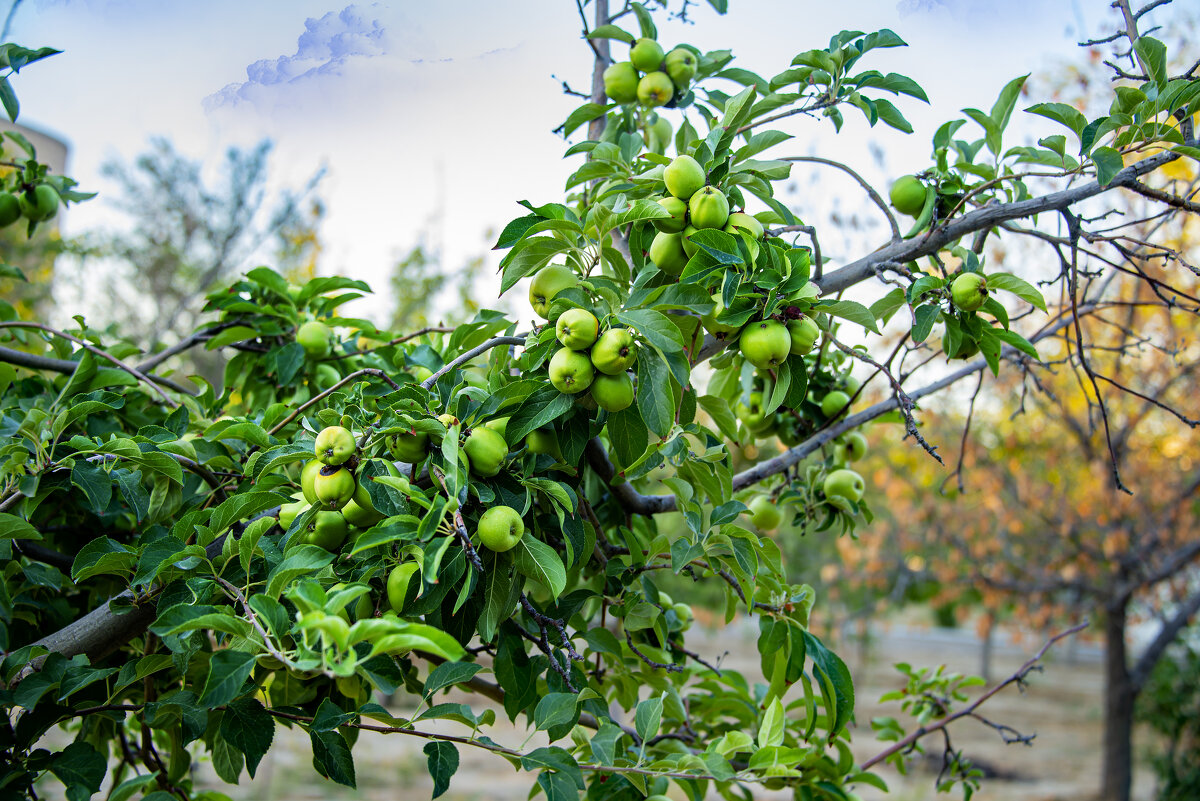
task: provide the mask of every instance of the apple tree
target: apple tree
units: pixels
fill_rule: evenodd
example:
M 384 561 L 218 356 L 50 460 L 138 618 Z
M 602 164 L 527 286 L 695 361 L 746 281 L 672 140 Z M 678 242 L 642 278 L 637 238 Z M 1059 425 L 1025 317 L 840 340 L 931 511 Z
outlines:
M 0 542 L 4 559 L 1 790 L 14 798 L 56 781 L 75 799 L 115 786 L 114 797 L 221 798 L 195 785 L 191 755 L 205 751 L 224 782 L 255 775 L 280 725 L 308 733 L 316 773 L 353 787 L 353 748 L 361 730 L 422 739 L 436 798 L 452 783 L 462 749 L 482 749 L 524 771 L 547 798 L 751 797 L 760 785 L 806 799 L 852 799 L 861 785 L 887 786 L 875 766 L 903 763 L 921 737 L 971 713 L 995 689 L 968 703 L 969 679 L 913 671 L 899 705 L 914 726 L 892 721 L 881 736 L 896 742 L 860 764 L 848 746 L 856 699 L 851 672 L 808 626 L 820 609 L 811 587 L 791 582 L 779 546 L 767 533 L 778 510 L 824 537 L 848 536 L 870 523 L 872 487 L 851 467 L 856 428 L 892 419 L 926 458 L 942 458 L 919 426 L 917 403 L 966 378 L 1030 370 L 1042 341 L 1074 331 L 1070 362 L 1103 396 L 1118 391 L 1093 369 L 1081 321 L 1104 310 L 1105 274 L 1137 270 L 1121 249 L 1138 248 L 1168 271 L 1187 269 L 1176 253 L 1102 213 L 1108 196 L 1136 192 L 1165 220 L 1193 210 L 1184 188 L 1156 183 L 1160 166 L 1200 156 L 1190 120 L 1200 102 L 1200 80 L 1168 74 L 1163 43 L 1138 33 L 1139 13 L 1123 7 L 1132 61 L 1107 113 L 1093 119 L 1058 103 L 1027 106 L 1046 126 L 1036 146 L 1004 141 L 1023 83 L 1009 82 L 988 112 L 974 108 L 937 130 L 931 159 L 893 187 L 890 206 L 849 164 L 789 154 L 790 127 L 846 124 L 846 114 L 908 132 L 902 106 L 927 100 L 914 80 L 870 67 L 879 50 L 905 45 L 895 31 L 843 31 L 767 78 L 733 63 L 733 55 L 668 41 L 645 6 L 593 0 L 585 24 L 594 90 L 561 128 L 588 137 L 568 147 L 567 197 L 530 202 L 499 234 L 501 289 L 530 296 L 534 322 L 486 310 L 452 330 L 386 331 L 340 310 L 370 288 L 353 277 L 319 277 L 297 286 L 264 265 L 207 295 L 207 323 L 156 354 L 77 324 L 64 331 L 3 311 L 0 375 Z M 819 232 L 776 194 L 800 161 L 855 176 L 893 235 L 858 258 L 822 255 Z M 722 588 L 725 619 L 755 619 L 762 675 L 745 677 L 688 646 L 692 609 L 659 588 L 670 574 Z M 1055 256 L 1016 272 L 989 261 L 988 241 L 1049 237 Z M 229 354 L 221 387 L 170 373 L 171 358 L 197 346 Z M 973 791 L 977 777 L 964 755 L 947 750 L 940 786 Z M 500 714 L 540 734 L 537 748 L 492 736 Z M 753 441 L 782 448 L 736 470 L 731 449 Z M 870 306 L 854 299 L 861 284 L 886 290 Z M 450 689 L 476 694 L 476 705 L 444 699 Z M 399 708 L 379 704 L 379 693 L 404 698 Z

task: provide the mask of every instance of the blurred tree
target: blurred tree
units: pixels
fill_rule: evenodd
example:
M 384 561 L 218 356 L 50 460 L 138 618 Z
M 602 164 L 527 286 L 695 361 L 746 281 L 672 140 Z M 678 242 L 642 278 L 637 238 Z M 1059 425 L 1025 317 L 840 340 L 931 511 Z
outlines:
M 1138 704 L 1137 717 L 1163 739 L 1163 750 L 1154 756 L 1152 762 L 1159 779 L 1157 794 L 1158 801 L 1192 801 L 1200 796 L 1200 650 L 1197 646 L 1197 632 L 1193 626 L 1189 640 L 1178 644 L 1170 650 L 1155 668 Z
M 434 324 L 452 326 L 470 320 L 483 305 L 477 291 L 484 276 L 485 260 L 482 255 L 471 256 L 458 270 L 446 270 L 440 248 L 428 244 L 426 237 L 422 237 L 420 242 L 394 265 L 389 279 L 394 302 L 387 328 L 404 331 L 414 331 Z M 486 305 L 490 308 L 502 308 L 505 304 L 498 300 L 490 300 Z M 488 241 L 494 237 L 494 232 L 486 231 L 483 240 Z

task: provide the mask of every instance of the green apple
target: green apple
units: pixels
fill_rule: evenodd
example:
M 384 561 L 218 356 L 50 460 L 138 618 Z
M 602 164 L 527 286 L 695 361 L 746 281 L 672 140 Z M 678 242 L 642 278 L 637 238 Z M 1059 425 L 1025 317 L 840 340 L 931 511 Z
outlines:
M 483 423 L 484 426 L 500 434 L 507 441 L 507 427 L 510 417 L 506 417 L 494 418 Z
M 589 311 L 577 307 L 564 311 L 558 318 L 555 329 L 557 338 L 562 345 L 573 350 L 584 350 L 595 342 L 599 333 L 599 320 Z
M 649 108 L 661 107 L 671 101 L 674 91 L 674 86 L 667 74 L 662 72 L 650 72 L 639 80 L 637 93 L 639 103 L 643 106 Z
M 861 501 L 865 488 L 864 479 L 856 472 L 846 468 L 831 471 L 826 477 L 823 484 L 823 489 L 827 498 L 841 497 L 853 502 Z
M 838 380 L 836 386 L 847 394 L 852 397 L 858 392 L 861 386 L 861 382 L 851 374 L 848 373 L 841 376 Z
M 591 387 L 591 394 L 593 398 L 600 407 L 611 412 L 620 411 L 632 405 L 634 398 L 634 388 L 632 380 L 627 373 L 622 372 L 615 375 L 601 374 L 595 377 Z
M 726 223 L 724 227 L 725 232 L 733 234 L 739 231 L 749 234 L 753 239 L 760 240 L 763 238 L 765 230 L 762 224 L 754 217 L 743 212 L 734 212 L 729 215 Z
M 296 340 L 303 348 L 308 356 L 315 359 L 321 359 L 329 356 L 332 346 L 332 332 L 330 328 L 320 321 L 310 320 L 300 325 L 296 332 Z
M 815 321 L 806 315 L 799 318 L 788 321 L 787 326 L 791 342 L 790 353 L 794 355 L 802 355 L 811 351 L 820 335 L 820 330 Z
M 315 491 L 315 479 L 318 473 L 324 465 L 320 461 L 313 459 L 306 463 L 302 469 L 300 478 L 302 491 L 303 495 L 309 503 L 317 503 Z
M 296 518 L 302 514 L 309 507 L 310 503 L 301 495 L 300 499 L 293 503 L 281 505 L 278 517 L 280 526 L 285 532 L 289 529 Z
M 426 456 L 429 438 L 427 433 L 398 433 L 389 435 L 386 441 L 390 453 L 395 460 L 406 463 L 418 463 Z
M 333 387 L 342 377 L 336 368 L 330 362 L 321 362 L 316 364 L 313 374 L 313 382 L 319 392 L 323 392 Z M 259 388 L 270 389 L 264 385 Z M 256 408 L 252 403 L 251 408 Z
M 957 276 L 951 284 L 951 297 L 955 307 L 964 312 L 972 312 L 978 310 L 990 296 L 985 277 L 979 273 L 967 272 Z
M 496 552 L 509 551 L 518 544 L 524 532 L 524 525 L 520 514 L 512 507 L 501 505 L 489 508 L 480 516 L 477 526 L 477 531 L 482 545 Z
M 688 207 L 686 201 L 672 196 L 659 199 L 658 203 L 671 214 L 671 218 L 659 218 L 652 221 L 657 230 L 667 233 L 679 233 L 686 227 Z
M 658 71 L 664 60 L 664 52 L 662 48 L 653 38 L 640 38 L 632 45 L 630 53 L 630 61 L 637 70 L 646 73 L 652 73 Z
M 592 383 L 594 376 L 594 369 L 591 361 L 587 354 L 566 348 L 562 348 L 555 353 L 549 364 L 549 376 L 552 384 L 561 392 L 568 394 L 576 394 L 585 391 Z
M 699 230 L 694 226 L 689 223 L 681 233 L 681 243 L 685 254 L 688 259 L 693 257 L 699 249 L 699 245 L 691 241 L 690 237 Z
M 323 465 L 313 479 L 313 490 L 316 497 L 316 503 L 326 510 L 340 510 L 353 496 L 356 490 L 356 482 L 354 476 L 342 466 Z
M 412 579 L 419 569 L 419 564 L 414 560 L 396 565 L 390 572 L 386 582 L 386 591 L 389 605 L 394 612 L 401 614 L 404 609 Z M 417 594 L 420 595 L 420 586 L 418 582 Z
M 670 144 L 673 132 L 672 127 L 667 119 L 660 115 L 655 115 L 656 118 L 650 126 L 648 130 L 649 143 L 652 151 L 657 153 L 662 154 Z
M 555 432 L 549 428 L 541 428 L 531 431 L 526 437 L 525 442 L 528 449 L 531 453 L 549 455 L 561 461 L 561 453 Z
M 616 62 L 604 70 L 603 77 L 606 95 L 614 102 L 622 104 L 631 103 L 637 100 L 637 90 L 639 79 L 638 71 L 631 61 Z
M 688 48 L 676 47 L 665 56 L 665 70 L 679 89 L 685 89 L 695 76 L 698 68 L 698 60 L 695 53 Z
M 376 510 L 364 485 L 360 481 L 352 497 L 341 510 L 343 516 L 349 524 L 362 528 L 369 528 L 383 519 L 383 515 Z
M 924 207 L 926 192 L 925 186 L 914 175 L 906 175 L 896 180 L 891 186 L 889 195 L 892 206 L 898 211 L 909 216 L 918 216 Z
M 617 375 L 633 367 L 637 358 L 637 347 L 632 332 L 626 328 L 610 328 L 603 333 L 592 347 L 590 357 L 594 368 L 605 375 Z
M 411 368 L 411 374 L 415 382 L 422 383 L 426 380 L 432 377 L 434 373 L 428 368 L 422 365 L 417 365 Z
M 535 312 L 544 319 L 548 318 L 549 307 L 554 297 L 564 289 L 578 285 L 579 279 L 573 271 L 564 265 L 549 265 L 538 272 L 531 282 L 529 290 L 529 301 Z
M 667 191 L 676 198 L 686 201 L 705 185 L 706 181 L 705 171 L 696 159 L 689 155 L 680 155 L 664 168 L 663 178 Z
M 824 396 L 820 403 L 822 413 L 828 418 L 833 418 L 839 415 L 848 405 L 850 401 L 850 397 L 847 393 L 840 390 L 833 390 Z
M 740 330 L 740 326 L 731 325 L 718 322 L 717 319 L 725 309 L 723 302 L 722 295 L 719 293 L 712 296 L 715 306 L 712 313 L 701 317 L 701 321 L 706 331 L 718 339 L 723 340 L 728 339 L 733 334 Z
M 739 403 L 736 412 L 738 417 L 752 433 L 763 434 L 773 426 L 773 419 L 766 415 L 764 409 L 764 401 L 761 392 L 750 392 L 747 403 Z
M 778 528 L 783 520 L 783 514 L 778 504 L 766 495 L 757 495 L 748 505 L 750 512 L 750 522 L 761 531 L 772 531 Z
M 721 229 L 726 223 L 729 217 L 729 203 L 725 195 L 719 190 L 711 186 L 705 186 L 692 195 L 689 201 L 689 217 L 692 225 L 699 229 Z
M 479 426 L 472 429 L 463 446 L 463 450 L 467 456 L 471 471 L 477 475 L 488 477 L 497 475 L 500 471 L 503 461 L 508 457 L 508 447 L 503 436 L 490 428 Z
M 354 456 L 357 450 L 357 444 L 352 432 L 341 426 L 328 426 L 318 433 L 314 445 L 314 452 L 317 460 L 327 465 L 341 465 Z
M 685 267 L 689 258 L 684 247 L 681 233 L 668 233 L 659 231 L 655 236 L 651 243 L 648 254 L 650 259 L 662 272 L 676 276 L 680 275 Z
M 22 213 L 20 202 L 16 196 L 8 192 L 0 192 L 0 227 L 5 227 L 15 222 L 20 218 Z
M 348 532 L 346 520 L 339 511 L 319 511 L 314 517 L 303 538 L 304 543 L 318 546 L 332 552 L 338 551 L 345 540 Z
M 47 184 L 39 184 L 30 191 L 23 193 L 18 200 L 21 211 L 27 219 L 35 222 L 49 220 L 56 215 L 59 205 L 59 196 L 53 187 Z
M 671 607 L 679 621 L 679 631 L 685 631 L 689 630 L 694 619 L 694 615 L 690 606 L 681 602 L 674 602 Z
M 851 433 L 845 438 L 844 447 L 844 453 L 847 461 L 857 461 L 863 458 L 868 451 L 868 441 L 862 433 L 856 431 Z
M 791 337 L 785 325 L 774 319 L 770 319 L 748 324 L 743 330 L 739 341 L 741 352 L 752 365 L 761 369 L 768 369 L 776 367 L 787 359 L 791 349 Z

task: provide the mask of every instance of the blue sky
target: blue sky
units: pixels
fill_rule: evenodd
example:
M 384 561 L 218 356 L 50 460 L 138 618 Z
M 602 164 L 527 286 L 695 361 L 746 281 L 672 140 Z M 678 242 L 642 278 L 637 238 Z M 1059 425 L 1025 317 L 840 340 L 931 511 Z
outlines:
M 590 51 L 579 38 L 580 22 L 571 0 L 340 3 L 327 0 L 167 2 L 160 0 L 26 0 L 14 16 L 10 39 L 31 46 L 51 45 L 66 51 L 16 77 L 24 122 L 49 130 L 71 143 L 71 173 L 100 198 L 71 210 L 65 227 L 72 233 L 122 220 L 105 196 L 113 187 L 98 173 L 105 160 L 137 156 L 151 136 L 166 135 L 182 152 L 217 163 L 228 145 L 250 145 L 266 136 L 276 141 L 275 179 L 297 185 L 322 166 L 329 171 L 319 191 L 328 204 L 323 271 L 349 273 L 383 288 L 390 265 L 424 234 L 440 243 L 451 266 L 485 250 L 484 232 L 521 213 L 517 200 L 557 201 L 571 167 L 560 160 L 565 144 L 551 133 L 577 101 L 560 93 L 561 79 L 583 89 L 590 78 Z M 966 106 L 989 107 L 1006 80 L 1078 55 L 1074 42 L 1101 29 L 1108 0 L 856 0 L 839 4 L 809 0 L 730 0 L 731 14 L 720 18 L 703 3 L 693 9 L 694 26 L 660 21 L 660 40 L 669 46 L 684 40 L 705 49 L 732 47 L 739 65 L 769 76 L 785 68 L 795 53 L 825 44 L 838 29 L 891 27 L 913 47 L 882 52 L 867 66 L 909 74 L 926 88 L 934 105 L 901 104 L 918 131 L 909 137 L 852 119 L 838 138 L 826 121 L 792 119 L 784 129 L 796 135 L 796 154 L 819 152 L 857 165 L 884 190 L 889 178 L 925 166 L 932 130 Z M 802 213 L 811 220 L 860 207 L 851 185 L 823 173 L 819 194 Z M 797 170 L 799 191 L 787 199 L 802 206 L 814 175 Z

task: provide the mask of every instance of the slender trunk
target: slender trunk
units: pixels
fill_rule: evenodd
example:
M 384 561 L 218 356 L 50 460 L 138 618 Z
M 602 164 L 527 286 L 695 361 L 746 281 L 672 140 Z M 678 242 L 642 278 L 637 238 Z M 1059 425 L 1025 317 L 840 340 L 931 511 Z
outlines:
M 610 54 L 610 41 L 606 39 L 591 40 L 595 54 L 592 79 L 591 102 L 602 104 L 606 102 L 603 74 L 608 65 Z M 593 27 L 597 28 L 607 24 L 609 19 L 608 0 L 595 0 Z M 607 120 L 602 116 L 590 122 L 588 135 L 589 139 L 598 140 L 603 132 Z
M 985 630 L 981 650 L 981 657 L 980 674 L 986 683 L 991 683 L 991 669 L 994 650 L 995 624 L 995 619 L 990 615 L 988 615 L 985 622 L 986 629 Z
M 1102 801 L 1130 801 L 1132 770 L 1132 737 L 1134 706 L 1136 691 L 1129 674 L 1126 650 L 1126 604 L 1109 608 L 1106 618 L 1105 636 L 1106 640 L 1105 669 L 1106 673 L 1103 759 L 1101 797 Z

